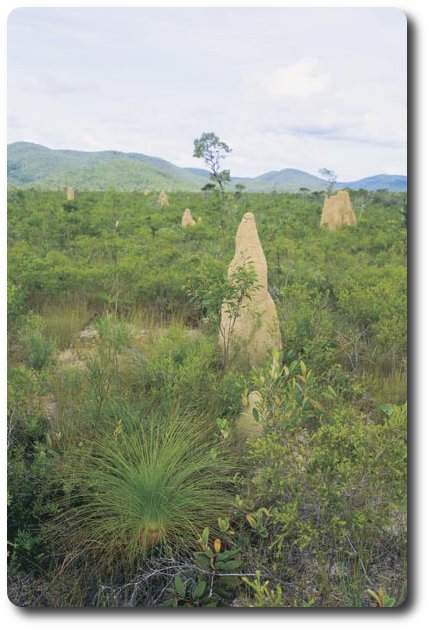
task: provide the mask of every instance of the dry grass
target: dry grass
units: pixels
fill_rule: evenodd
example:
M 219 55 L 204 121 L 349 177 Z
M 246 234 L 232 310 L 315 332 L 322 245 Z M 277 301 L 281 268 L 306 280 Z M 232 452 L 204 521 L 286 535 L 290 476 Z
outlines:
M 59 350 L 63 350 L 75 344 L 80 331 L 84 328 L 90 316 L 85 300 L 62 300 L 58 301 L 54 304 L 50 303 L 44 305 L 41 312 L 45 323 L 45 333 L 48 339 L 54 342 L 56 346 Z
M 401 367 L 388 374 L 383 374 L 376 372 L 372 378 L 373 392 L 375 402 L 379 404 L 383 404 L 387 403 L 392 404 L 403 404 L 407 398 L 407 377 L 406 370 Z

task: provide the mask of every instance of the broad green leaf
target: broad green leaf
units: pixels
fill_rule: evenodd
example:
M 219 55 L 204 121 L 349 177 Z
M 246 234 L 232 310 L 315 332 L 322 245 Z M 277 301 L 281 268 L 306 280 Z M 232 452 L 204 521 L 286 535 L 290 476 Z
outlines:
M 389 417 L 393 414 L 394 410 L 393 406 L 390 404 L 381 404 L 379 408 Z
M 201 537 L 204 544 L 207 545 L 209 537 L 209 528 L 207 527 L 205 527 L 202 533 Z
M 181 598 L 185 598 L 186 590 L 185 584 L 184 583 L 180 575 L 178 573 L 175 577 L 174 581 L 175 589 L 177 593 Z
M 257 526 L 257 521 L 253 515 L 247 513 L 246 518 L 251 527 L 255 529 Z
M 219 567 L 222 567 L 223 570 L 233 570 L 239 568 L 242 564 L 242 560 L 233 560 L 231 561 L 225 561 L 221 563 L 219 563 Z
M 233 548 L 235 549 L 228 550 L 220 553 L 217 557 L 219 561 L 223 561 L 229 559 L 233 557 L 239 552 L 239 548 Z
M 194 554 L 194 556 L 196 563 L 205 568 L 209 568 L 211 565 L 211 559 L 207 554 L 200 552 L 198 552 Z
M 193 599 L 200 599 L 203 595 L 206 589 L 206 582 L 204 581 L 199 581 L 195 588 L 193 592 Z

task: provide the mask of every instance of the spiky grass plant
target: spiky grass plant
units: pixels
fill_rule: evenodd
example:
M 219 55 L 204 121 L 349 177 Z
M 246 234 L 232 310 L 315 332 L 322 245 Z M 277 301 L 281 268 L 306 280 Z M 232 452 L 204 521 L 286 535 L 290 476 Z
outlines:
M 196 543 L 199 533 L 204 526 L 216 524 L 218 518 L 227 515 L 231 508 L 232 498 L 228 491 L 230 464 L 223 456 L 214 457 L 210 444 L 212 437 L 207 428 L 197 426 L 188 418 L 159 424 L 151 423 L 145 427 L 130 430 L 120 427 L 115 436 L 93 445 L 90 453 L 74 462 L 66 474 L 67 484 L 71 489 L 68 506 L 57 520 L 56 527 L 61 538 L 67 559 L 85 555 L 104 565 L 132 568 L 155 546 L 163 545 L 169 548 L 185 548 Z

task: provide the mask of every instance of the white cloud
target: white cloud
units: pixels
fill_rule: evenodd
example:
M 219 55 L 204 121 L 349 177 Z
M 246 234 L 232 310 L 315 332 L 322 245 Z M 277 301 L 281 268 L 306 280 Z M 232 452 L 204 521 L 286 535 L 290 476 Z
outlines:
M 308 170 L 322 159 L 345 173 L 344 178 L 348 179 L 371 167 L 378 170 L 377 161 L 381 157 L 381 168 L 391 153 L 393 163 L 398 162 L 395 172 L 406 172 L 406 121 L 405 82 L 402 90 L 402 75 L 393 77 L 392 69 L 367 56 L 366 51 L 361 54 L 327 57 L 323 62 L 314 57 L 305 57 L 294 64 L 273 70 L 269 73 L 254 73 L 244 78 L 244 86 L 250 106 L 244 108 L 241 121 L 243 137 L 246 137 L 246 127 L 258 132 L 266 141 L 261 143 L 263 147 L 271 143 L 272 157 L 267 156 L 271 164 L 280 163 L 279 147 L 285 147 L 290 158 L 285 158 L 280 168 L 291 166 Z
M 251 74 L 245 75 L 244 79 L 245 83 L 263 91 L 263 95 L 297 98 L 307 98 L 322 93 L 328 89 L 330 82 L 330 75 L 326 72 L 322 71 L 320 61 L 314 57 L 304 57 L 295 63 L 290 65 L 279 67 L 265 74 Z

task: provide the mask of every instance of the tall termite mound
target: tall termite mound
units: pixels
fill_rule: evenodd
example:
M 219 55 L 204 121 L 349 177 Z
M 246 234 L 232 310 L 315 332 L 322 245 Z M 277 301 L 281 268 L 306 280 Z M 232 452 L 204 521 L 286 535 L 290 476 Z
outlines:
M 161 191 L 159 194 L 158 200 L 158 204 L 162 207 L 166 207 L 169 206 L 169 200 L 167 195 L 165 191 Z
M 66 199 L 69 201 L 73 201 L 75 197 L 74 192 L 72 187 L 68 186 L 66 190 Z
M 357 221 L 356 216 L 354 212 L 352 204 L 348 191 L 339 191 L 337 194 L 342 196 L 344 200 L 343 223 L 345 225 L 353 226 L 357 225 Z
M 330 230 L 335 230 L 344 225 L 355 226 L 357 222 L 348 191 L 342 190 L 331 196 L 325 196 L 321 217 L 320 226 L 327 225 Z
M 258 235 L 255 219 L 253 213 L 247 212 L 243 217 L 236 235 L 236 245 L 235 254 L 228 270 L 228 277 L 231 278 L 239 267 L 252 269 L 256 275 L 256 282 L 249 298 L 244 300 L 237 318 L 234 322 L 226 304 L 222 304 L 219 341 L 225 353 L 226 343 L 233 352 L 244 357 L 252 365 L 263 365 L 273 349 L 281 347 L 281 338 L 278 319 L 275 305 L 268 291 L 267 268 L 267 262 Z
M 195 225 L 196 223 L 192 216 L 191 212 L 189 208 L 185 208 L 182 218 L 181 225 L 184 228 Z

